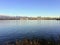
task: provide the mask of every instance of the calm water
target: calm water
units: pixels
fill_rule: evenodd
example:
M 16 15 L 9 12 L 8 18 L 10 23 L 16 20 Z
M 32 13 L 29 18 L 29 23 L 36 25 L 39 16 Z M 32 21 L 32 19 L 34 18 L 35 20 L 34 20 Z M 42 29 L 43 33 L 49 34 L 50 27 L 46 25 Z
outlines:
M 38 37 L 43 37 L 43 35 L 46 39 L 47 38 L 52 35 L 56 38 L 57 38 L 57 37 L 60 33 L 60 21 L 54 20 L 16 20 L 18 21 L 14 20 L 6 20 L 4 21 L 0 21 L 0 45 L 7 41 L 15 41 L 17 39 L 21 39 L 25 37 L 30 38 L 32 38 L 34 36 L 40 38 Z

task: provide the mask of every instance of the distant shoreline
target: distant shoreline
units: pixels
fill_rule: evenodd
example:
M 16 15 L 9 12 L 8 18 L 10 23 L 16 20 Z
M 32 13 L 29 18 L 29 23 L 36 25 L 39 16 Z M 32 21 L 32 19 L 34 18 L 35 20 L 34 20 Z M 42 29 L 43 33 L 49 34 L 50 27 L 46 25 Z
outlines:
M 40 19 L 40 20 L 60 20 L 60 19 Z M 0 20 L 16 20 L 16 19 L 0 19 Z M 21 19 L 21 20 L 26 20 L 26 19 Z M 35 20 L 35 19 L 31 19 L 31 20 Z M 19 20 L 19 19 L 18 20 Z M 30 20 L 30 19 L 29 19 Z
M 42 16 L 38 17 L 28 17 L 16 16 L 10 17 L 12 16 L 0 16 L 0 20 L 60 20 L 60 17 L 40 17 Z

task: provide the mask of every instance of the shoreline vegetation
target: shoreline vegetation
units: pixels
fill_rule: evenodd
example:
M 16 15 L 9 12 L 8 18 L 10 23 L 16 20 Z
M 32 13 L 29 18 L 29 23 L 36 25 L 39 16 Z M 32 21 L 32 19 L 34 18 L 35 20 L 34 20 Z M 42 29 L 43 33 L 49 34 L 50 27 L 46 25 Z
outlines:
M 23 16 L 25 17 L 19 16 L 0 16 L 0 20 L 60 20 L 60 17 L 40 17 L 42 16 L 36 17 L 27 17 Z
M 58 40 L 56 40 L 51 36 L 50 38 L 46 38 L 46 40 L 43 36 L 43 38 L 34 38 L 32 39 L 24 38 L 21 40 L 16 40 L 15 42 L 11 41 L 12 42 L 7 42 L 3 45 L 60 45 L 60 37 L 60 35 Z

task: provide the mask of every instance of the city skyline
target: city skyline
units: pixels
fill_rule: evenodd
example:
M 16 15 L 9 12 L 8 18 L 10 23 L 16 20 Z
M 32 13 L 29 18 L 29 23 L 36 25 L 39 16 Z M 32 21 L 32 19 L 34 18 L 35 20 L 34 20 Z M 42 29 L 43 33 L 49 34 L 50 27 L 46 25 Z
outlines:
M 60 0 L 0 0 L 0 15 L 14 16 L 35 16 L 33 17 L 40 16 L 50 16 L 53 17 L 51 16 L 55 17 L 58 16 L 56 17 L 60 16 Z

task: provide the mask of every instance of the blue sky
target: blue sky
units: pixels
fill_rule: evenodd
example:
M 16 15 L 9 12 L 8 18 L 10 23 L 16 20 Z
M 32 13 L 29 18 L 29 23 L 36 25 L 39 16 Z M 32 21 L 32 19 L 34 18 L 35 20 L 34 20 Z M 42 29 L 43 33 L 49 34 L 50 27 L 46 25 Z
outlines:
M 60 16 L 60 0 L 0 0 L 0 15 L 12 15 L 12 16 L 16 15 L 19 16 L 17 15 L 24 16 Z

